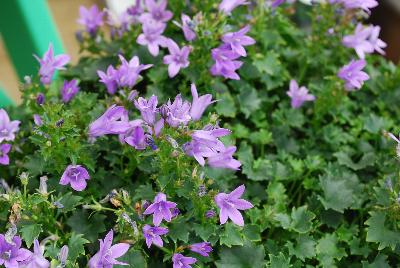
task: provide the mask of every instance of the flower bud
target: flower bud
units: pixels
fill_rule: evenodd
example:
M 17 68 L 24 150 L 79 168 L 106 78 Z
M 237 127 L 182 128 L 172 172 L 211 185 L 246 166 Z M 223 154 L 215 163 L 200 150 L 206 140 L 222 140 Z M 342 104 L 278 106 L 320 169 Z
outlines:
M 45 97 L 43 93 L 39 93 L 36 98 L 36 103 L 39 105 L 43 105 L 45 101 Z

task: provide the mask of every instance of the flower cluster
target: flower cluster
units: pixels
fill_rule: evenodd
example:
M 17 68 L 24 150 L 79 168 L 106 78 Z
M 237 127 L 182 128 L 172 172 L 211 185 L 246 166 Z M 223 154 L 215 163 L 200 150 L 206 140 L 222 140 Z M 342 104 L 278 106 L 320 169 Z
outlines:
M 2 143 L 5 142 L 9 142 L 14 141 L 16 133 L 17 133 L 19 129 L 20 121 L 17 120 L 11 121 L 8 114 L 4 109 L 0 109 L 0 165 L 9 165 L 10 162 L 8 154 L 10 151 L 12 146 L 8 143 Z

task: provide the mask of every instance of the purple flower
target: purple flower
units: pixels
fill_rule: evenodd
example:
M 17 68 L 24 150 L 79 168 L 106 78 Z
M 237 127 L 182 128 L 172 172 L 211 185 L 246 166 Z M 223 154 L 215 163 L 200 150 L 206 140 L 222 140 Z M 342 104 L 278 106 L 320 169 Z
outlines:
M 12 141 L 15 139 L 15 135 L 19 128 L 20 121 L 16 120 L 12 121 L 10 121 L 8 114 L 4 109 L 0 109 L 0 144 L 4 141 Z
M 133 17 L 136 18 L 144 12 L 144 11 L 141 4 L 141 0 L 136 0 L 134 5 L 133 5 L 127 9 L 127 13 Z
M 168 73 L 171 78 L 177 75 L 181 68 L 185 68 L 189 66 L 188 55 L 189 57 L 190 50 L 191 50 L 189 46 L 183 46 L 181 50 L 178 45 L 171 39 L 168 39 L 167 45 L 170 54 L 165 56 L 164 55 L 163 62 L 164 64 L 168 64 Z
M 128 250 L 130 246 L 126 243 L 119 243 L 112 246 L 113 236 L 113 230 L 110 230 L 104 239 L 105 240 L 99 240 L 100 244 L 100 248 L 98 252 L 90 259 L 88 264 L 89 268 L 109 268 L 114 266 L 112 265 L 128 265 L 128 264 L 115 260 L 124 255 Z
M 212 101 L 212 95 L 210 94 L 206 94 L 202 96 L 199 97 L 198 94 L 195 84 L 192 84 L 191 87 L 192 98 L 193 98 L 191 107 L 190 111 L 190 115 L 192 120 L 195 121 L 199 120 L 208 106 L 216 101 Z
M 217 76 L 222 76 L 229 79 L 240 80 L 240 78 L 236 71 L 238 69 L 242 66 L 243 62 L 234 60 L 241 56 L 240 55 L 231 50 L 229 46 L 225 44 L 217 48 L 212 49 L 211 53 L 212 57 L 215 61 L 215 63 L 210 70 L 212 75 Z
M 142 22 L 143 24 L 143 33 L 140 34 L 137 38 L 136 42 L 139 44 L 147 47 L 151 55 L 156 56 L 159 54 L 159 47 L 165 47 L 167 42 L 167 38 L 161 35 L 164 31 L 166 26 L 164 23 L 158 22 L 154 20 L 151 18 L 146 18 L 146 20 Z
M 207 210 L 209 211 L 206 211 L 205 216 L 207 218 L 211 218 L 215 217 L 216 214 L 215 211 L 211 210 Z
M 342 4 L 343 3 L 345 8 L 347 9 L 351 9 L 360 8 L 364 10 L 368 13 L 370 13 L 370 9 L 375 7 L 378 6 L 378 2 L 375 0 L 342 0 Z
M 248 3 L 246 0 L 222 0 L 222 1 L 218 7 L 220 11 L 225 13 L 226 14 L 230 14 L 232 10 L 236 8 L 237 6 L 249 4 Z
M 220 211 L 220 223 L 225 224 L 229 218 L 236 224 L 240 226 L 244 226 L 244 221 L 242 216 L 239 210 L 246 210 L 251 208 L 254 206 L 249 202 L 240 198 L 243 194 L 245 189 L 245 185 L 241 185 L 234 190 L 228 194 L 224 193 L 220 193 L 215 196 L 215 204 L 219 207 Z
M 43 56 L 43 58 L 39 58 L 38 56 L 34 55 L 34 56 L 38 61 L 40 64 L 39 74 L 41 77 L 40 81 L 45 85 L 49 85 L 50 84 L 55 71 L 56 70 L 61 70 L 65 69 L 64 66 L 65 65 L 70 61 L 70 56 L 66 55 L 67 54 L 62 54 L 55 56 L 54 57 L 53 46 L 51 42 L 48 49 Z
M 76 21 L 80 24 L 86 27 L 86 31 L 91 35 L 95 35 L 96 32 L 99 27 L 103 25 L 103 20 L 104 12 L 100 11 L 99 10 L 97 6 L 98 5 L 92 5 L 89 10 L 85 6 L 80 6 L 79 12 L 80 14 L 80 18 Z
M 199 243 L 193 244 L 189 246 L 190 250 L 199 254 L 205 257 L 208 257 L 210 252 L 214 251 L 213 250 L 210 243 L 208 242 L 203 242 Z
M 187 123 L 191 120 L 190 113 L 190 103 L 187 101 L 183 101 L 180 93 L 175 98 L 174 102 L 171 105 L 171 101 L 169 99 L 166 106 L 168 111 L 166 121 L 168 125 L 175 128 L 181 125 L 187 125 Z
M 45 101 L 45 95 L 43 93 L 39 93 L 36 97 L 36 103 L 39 105 L 43 105 Z
M 209 166 L 216 168 L 225 168 L 234 170 L 238 170 L 241 165 L 240 161 L 237 160 L 233 158 L 233 154 L 237 151 L 235 146 L 230 146 L 218 152 L 212 152 L 214 153 L 208 155 L 208 157 L 207 162 Z
M 143 228 L 143 234 L 146 240 L 147 247 L 150 248 L 152 244 L 153 244 L 159 247 L 163 247 L 163 241 L 160 236 L 168 233 L 168 228 L 155 226 L 156 227 L 150 227 L 152 226 L 146 224 Z
M 290 83 L 290 87 L 288 92 L 287 90 L 287 94 L 291 99 L 291 104 L 292 108 L 298 108 L 302 106 L 305 101 L 313 101 L 315 100 L 315 96 L 311 94 L 308 93 L 308 89 L 307 88 L 303 86 L 299 88 L 298 84 L 295 80 L 291 80 Z
M 197 259 L 192 257 L 186 257 L 181 254 L 177 253 L 175 253 L 172 258 L 173 264 L 173 268 L 189 268 L 193 267 L 190 265 L 193 264 L 197 262 Z
M 65 266 L 66 262 L 68 257 L 69 249 L 67 245 L 64 245 L 60 250 L 60 251 L 57 257 L 58 257 L 59 262 L 60 260 L 61 267 Z
M 171 208 L 172 209 L 176 207 L 176 203 L 168 201 L 167 202 L 166 195 L 163 193 L 158 193 L 155 198 L 154 201 L 143 213 L 145 215 L 153 214 L 153 223 L 155 226 L 159 226 L 162 220 L 164 219 L 168 222 L 170 222 L 172 218 Z
M 40 115 L 36 114 L 34 114 L 33 117 L 35 125 L 41 127 L 39 126 L 43 125 L 42 119 L 41 119 Z
M 194 30 L 194 29 L 196 25 L 190 18 L 188 15 L 182 13 L 181 17 L 182 23 L 181 27 L 183 31 L 185 39 L 188 41 L 192 41 L 196 39 L 196 34 Z
M 161 0 L 157 1 L 153 0 L 145 0 L 145 5 L 149 13 L 145 13 L 141 15 L 141 20 L 144 20 L 150 17 L 155 20 L 161 22 L 166 22 L 170 20 L 172 18 L 173 14 L 170 10 L 166 10 L 167 4 L 167 0 Z
M 68 82 L 66 79 L 64 82 L 63 88 L 62 86 L 61 91 L 62 99 L 64 103 L 68 103 L 78 92 L 79 91 L 78 82 L 76 79 L 74 79 Z
M 157 96 L 153 95 L 152 95 L 148 101 L 140 96 L 137 101 L 136 99 L 134 102 L 135 107 L 141 112 L 142 119 L 147 123 L 150 125 L 154 125 L 156 121 L 157 107 L 158 101 Z
M 184 150 L 186 154 L 195 158 L 200 165 L 205 166 L 205 157 L 213 156 L 216 152 L 225 151 L 225 145 L 217 138 L 231 134 L 230 130 L 222 128 L 217 129 L 209 130 L 197 130 L 193 131 L 192 135 L 192 141 L 184 146 Z
M 151 67 L 153 65 L 151 64 L 145 65 L 139 63 L 139 58 L 136 56 L 132 57 L 129 62 L 121 55 L 119 55 L 120 61 L 121 61 L 121 65 L 118 70 L 118 85 L 121 87 L 127 87 L 131 88 L 135 85 L 141 71 L 145 70 Z
M 109 65 L 107 69 L 106 73 L 100 70 L 97 70 L 97 73 L 100 78 L 100 82 L 101 82 L 106 86 L 108 93 L 112 95 L 116 92 L 118 85 L 117 80 L 118 82 L 119 76 L 118 78 L 119 72 L 111 65 Z
M 8 154 L 10 151 L 12 146 L 10 145 L 12 144 L 1 144 L 0 147 L 0 165 L 9 165 L 9 158 Z
M 379 38 L 380 30 L 381 30 L 380 26 L 371 26 L 372 28 L 369 40 L 374 49 L 374 50 L 383 55 L 385 55 L 385 53 L 383 50 L 383 48 L 387 48 L 387 44 Z
M 223 35 L 222 40 L 224 43 L 229 45 L 232 51 L 236 53 L 241 56 L 245 56 L 247 55 L 244 46 L 247 46 L 255 44 L 255 40 L 252 38 L 246 35 L 246 33 L 250 30 L 250 26 L 248 25 L 236 32 L 228 33 L 227 33 Z
M 21 267 L 28 268 L 46 268 L 50 267 L 50 262 L 44 258 L 43 253 L 44 253 L 42 248 L 41 248 L 38 240 L 36 238 L 34 241 L 34 251 L 33 253 L 27 261 L 25 261 L 23 266 Z
M 116 14 L 109 10 L 106 11 L 107 16 L 107 20 L 106 22 L 111 28 L 111 32 L 113 37 L 116 33 L 120 37 L 126 32 L 128 31 L 135 20 L 134 19 L 128 12 L 128 11 L 123 12 L 120 14 Z
M 130 132 L 131 133 L 124 138 L 125 142 L 136 149 L 137 150 L 144 150 L 147 146 L 146 137 L 143 128 L 139 125 L 132 128 L 134 129 Z
M 131 127 L 128 121 L 128 112 L 124 107 L 120 106 L 112 105 L 105 113 L 89 125 L 89 137 L 96 137 L 111 134 L 124 134 L 127 130 L 131 128 Z
M 353 60 L 348 64 L 341 68 L 339 72 L 338 73 L 338 77 L 345 81 L 345 89 L 349 91 L 351 91 L 355 89 L 360 89 L 362 86 L 364 81 L 368 80 L 369 78 L 368 74 L 362 71 L 362 70 L 366 65 L 366 61 L 362 59 L 355 61 Z
M 26 249 L 20 248 L 22 243 L 21 238 L 18 236 L 14 236 L 12 239 L 13 244 L 8 243 L 5 238 L 4 234 L 0 234 L 0 265 L 4 265 L 4 267 L 9 268 L 14 268 L 21 267 L 22 263 L 28 259 L 32 254 L 33 253 Z
M 80 165 L 69 165 L 65 170 L 59 182 L 59 184 L 63 185 L 67 185 L 70 184 L 73 189 L 77 191 L 81 191 L 85 189 L 87 185 L 86 180 L 89 180 L 90 178 L 89 174 L 85 168 Z

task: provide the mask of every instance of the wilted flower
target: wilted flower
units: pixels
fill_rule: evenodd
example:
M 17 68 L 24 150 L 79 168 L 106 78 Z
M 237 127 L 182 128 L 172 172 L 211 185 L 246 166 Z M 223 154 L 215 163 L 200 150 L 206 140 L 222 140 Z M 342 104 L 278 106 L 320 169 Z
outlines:
M 189 46 L 183 46 L 181 50 L 178 45 L 171 39 L 168 39 L 167 44 L 168 49 L 170 54 L 163 57 L 163 63 L 169 65 L 168 68 L 168 73 L 171 78 L 177 75 L 181 68 L 185 68 L 189 66 L 189 64 L 188 57 L 191 50 Z
M 245 189 L 245 185 L 241 185 L 234 190 L 228 194 L 224 193 L 220 193 L 216 195 L 215 200 L 216 205 L 220 208 L 220 224 L 225 224 L 229 217 L 235 224 L 240 226 L 244 226 L 244 221 L 242 216 L 239 210 L 246 210 L 251 208 L 254 206 L 249 202 L 240 198 L 243 194 Z
M 41 248 L 38 240 L 36 238 L 34 241 L 34 251 L 33 253 L 28 260 L 23 263 L 25 264 L 21 266 L 24 268 L 46 268 L 50 267 L 50 262 L 44 258 L 43 254 L 44 252 L 42 248 Z
M 39 58 L 38 56 L 34 55 L 34 56 L 38 61 L 40 64 L 39 74 L 41 78 L 40 81 L 45 85 L 49 85 L 55 72 L 55 70 L 61 70 L 65 69 L 64 66 L 65 65 L 70 61 L 70 56 L 66 55 L 67 54 L 62 54 L 55 56 L 54 57 L 53 46 L 51 42 L 48 49 L 43 56 L 43 58 Z
M 60 250 L 59 254 L 58 255 L 58 259 L 60 262 L 61 267 L 65 267 L 69 251 L 69 249 L 67 245 L 64 245 Z
M 67 185 L 70 184 L 73 189 L 77 191 L 81 191 L 85 189 L 87 185 L 86 180 L 89 180 L 90 178 L 89 174 L 85 168 L 80 165 L 69 165 L 64 172 L 59 183 L 59 184 L 63 185 Z
M 210 252 L 213 250 L 210 243 L 208 242 L 203 242 L 199 243 L 193 244 L 189 246 L 190 250 L 199 254 L 205 257 L 208 257 Z
M 348 64 L 341 68 L 339 72 L 338 73 L 338 77 L 345 81 L 345 89 L 349 91 L 351 91 L 355 89 L 360 89 L 362 86 L 364 81 L 368 80 L 369 78 L 368 74 L 362 71 L 362 70 L 366 65 L 366 61 L 362 59 L 355 61 L 353 60 Z
M 4 265 L 4 267 L 9 268 L 13 268 L 20 267 L 21 264 L 29 258 L 32 254 L 29 250 L 21 248 L 21 246 L 22 242 L 20 237 L 15 235 L 12 239 L 12 244 L 8 243 L 5 238 L 3 234 L 0 234 L 0 265 Z
M 177 253 L 175 253 L 172 258 L 173 264 L 173 268 L 189 268 L 193 267 L 190 265 L 193 264 L 197 262 L 197 259 L 192 257 L 186 257 L 181 254 Z
M 102 82 L 106 87 L 109 94 L 115 94 L 116 90 L 117 90 L 118 84 L 117 82 L 119 78 L 119 72 L 111 65 L 109 65 L 106 72 L 100 71 L 102 70 L 97 70 L 97 73 L 100 78 L 100 82 Z
M 155 198 L 153 203 L 142 213 L 146 215 L 153 214 L 153 223 L 155 226 L 159 226 L 162 220 L 164 219 L 168 222 L 170 222 L 172 218 L 172 216 L 171 209 L 172 209 L 176 207 L 176 203 L 168 201 L 167 202 L 166 195 L 163 193 L 158 193 Z
M 48 194 L 47 189 L 47 185 L 48 177 L 46 176 L 41 176 L 40 179 L 39 190 L 38 190 L 40 194 L 46 195 Z
M 216 101 L 212 101 L 212 95 L 210 94 L 206 94 L 202 96 L 199 97 L 198 94 L 195 84 L 192 84 L 191 87 L 192 98 L 193 98 L 190 111 L 190 115 L 192 120 L 195 121 L 199 120 L 203 114 L 206 108 L 211 104 L 215 102 Z
M 1 144 L 0 147 L 0 165 L 9 165 L 9 158 L 8 154 L 10 151 L 12 146 L 10 145 L 12 144 Z
M 43 123 L 41 118 L 40 115 L 36 114 L 33 115 L 34 122 L 36 126 L 41 126 Z
M 252 38 L 246 35 L 246 33 L 250 30 L 250 26 L 248 25 L 236 32 L 228 33 L 227 33 L 223 35 L 222 40 L 225 44 L 228 44 L 232 51 L 236 53 L 241 56 L 246 56 L 247 54 L 245 49 L 244 46 L 247 46 L 255 44 L 255 40 Z
M 190 113 L 190 109 L 191 107 L 189 102 L 183 100 L 180 93 L 175 98 L 174 102 L 172 104 L 170 100 L 167 101 L 168 115 L 166 121 L 170 126 L 175 128 L 181 125 L 187 125 L 187 124 L 191 119 Z
M 0 109 L 0 144 L 4 141 L 12 141 L 15 139 L 15 135 L 19 128 L 20 121 L 16 120 L 12 121 L 10 121 L 8 114 L 4 109 Z
M 78 82 L 76 79 L 74 79 L 68 82 L 66 79 L 64 82 L 63 88 L 62 86 L 61 91 L 62 99 L 64 103 L 68 103 L 78 92 L 79 91 Z
M 115 260 L 122 256 L 127 252 L 129 248 L 129 244 L 125 243 L 119 243 L 112 246 L 113 236 L 113 230 L 110 230 L 104 239 L 105 240 L 100 240 L 100 248 L 98 252 L 89 260 L 88 266 L 91 268 L 103 268 L 113 267 L 113 265 L 128 265 L 128 264 Z
M 168 228 L 155 226 L 156 227 L 150 227 L 152 226 L 146 224 L 143 228 L 143 234 L 146 240 L 146 244 L 148 248 L 150 248 L 152 244 L 153 244 L 159 247 L 163 247 L 163 242 L 160 236 L 168 233 Z
M 237 6 L 249 4 L 248 3 L 246 0 L 222 0 L 222 1 L 219 6 L 219 10 L 227 14 L 230 14 L 232 10 L 236 8 Z
M 291 104 L 292 108 L 298 108 L 302 106 L 305 101 L 312 101 L 316 100 L 314 95 L 308 93 L 308 89 L 307 88 L 303 86 L 299 88 L 298 84 L 295 80 L 291 80 L 290 85 L 289 91 L 287 91 L 287 95 L 291 98 Z
M 98 5 L 92 5 L 89 9 L 83 6 L 80 6 L 79 12 L 80 14 L 80 18 L 76 21 L 81 25 L 85 26 L 86 30 L 89 34 L 93 36 L 95 35 L 98 28 L 103 25 L 103 20 L 104 12 L 100 11 L 97 6 Z
M 105 113 L 89 125 L 89 133 L 90 137 L 96 137 L 105 135 L 110 134 L 123 134 L 132 127 L 130 126 L 128 120 L 128 112 L 124 107 L 120 106 L 112 105 Z

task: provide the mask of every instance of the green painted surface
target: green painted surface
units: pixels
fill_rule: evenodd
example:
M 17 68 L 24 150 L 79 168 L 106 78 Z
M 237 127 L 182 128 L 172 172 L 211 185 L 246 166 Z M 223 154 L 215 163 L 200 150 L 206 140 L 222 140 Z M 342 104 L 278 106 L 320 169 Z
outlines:
M 6 107 L 7 106 L 12 105 L 14 104 L 10 97 L 5 94 L 3 89 L 0 86 L 0 108 Z

